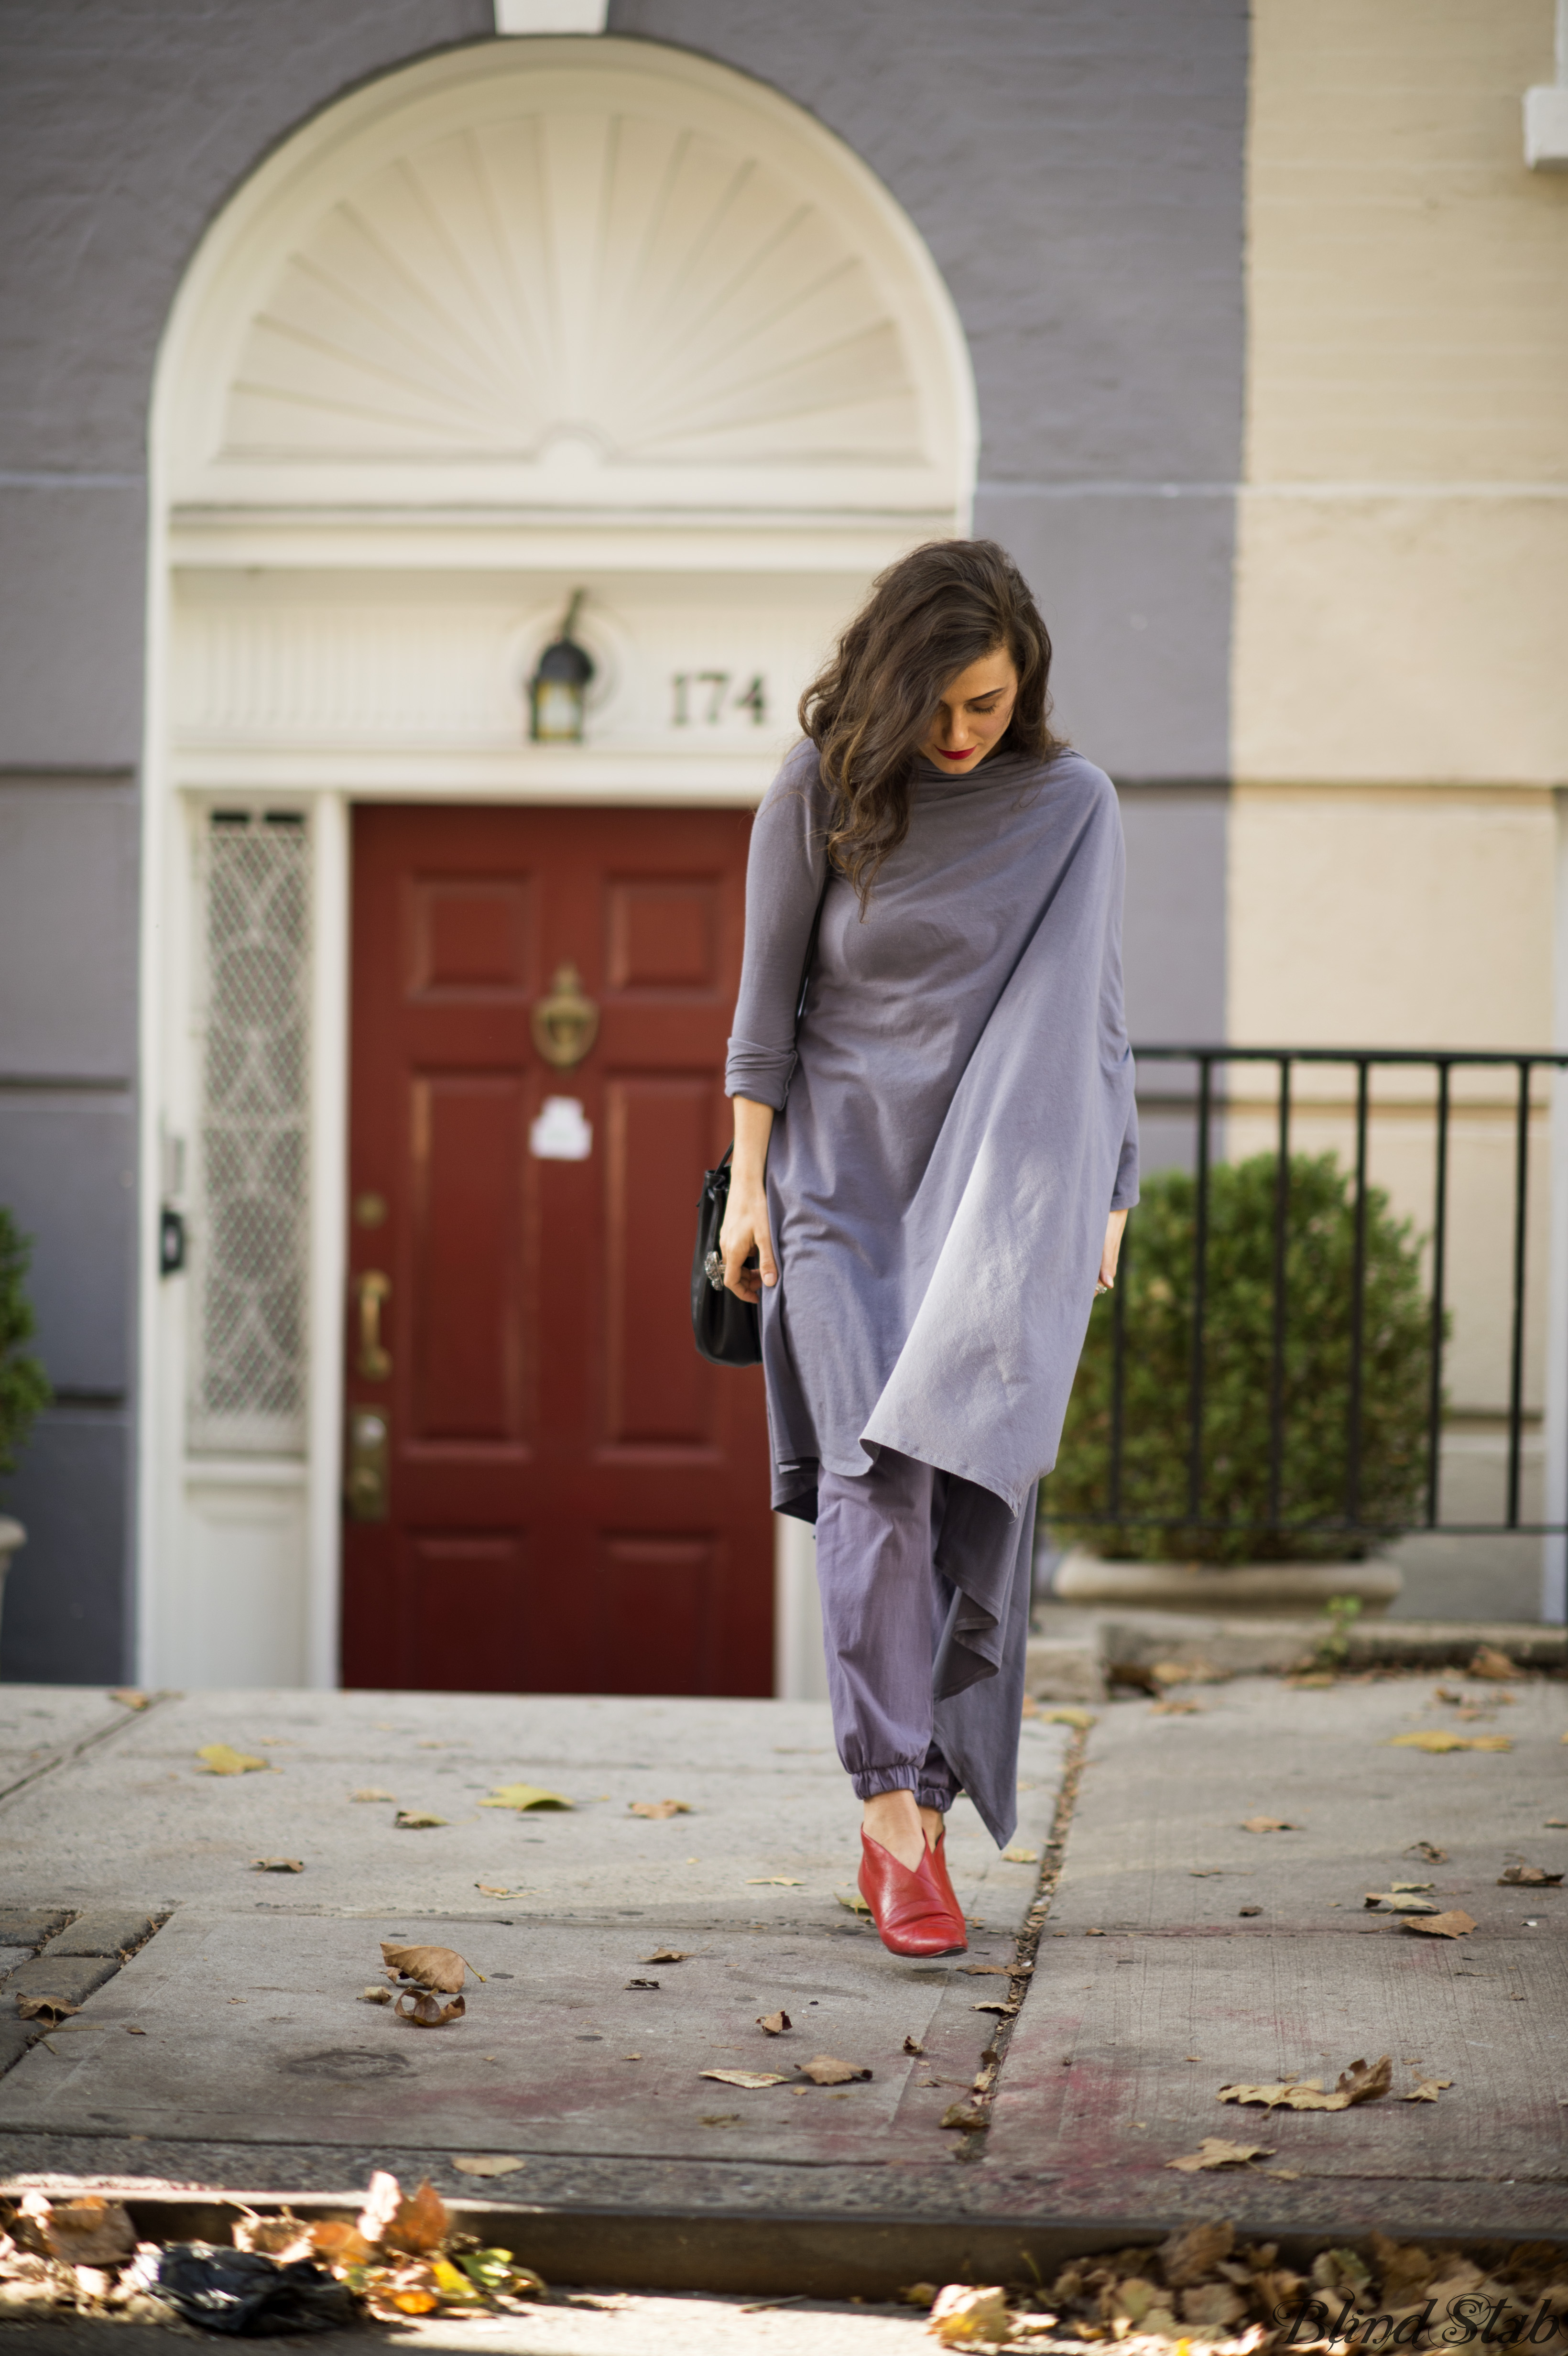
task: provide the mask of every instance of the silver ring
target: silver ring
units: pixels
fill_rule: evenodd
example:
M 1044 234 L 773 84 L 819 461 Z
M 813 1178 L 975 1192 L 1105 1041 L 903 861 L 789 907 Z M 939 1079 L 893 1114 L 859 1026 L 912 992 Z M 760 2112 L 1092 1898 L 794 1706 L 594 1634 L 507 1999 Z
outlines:
M 712 1288 L 717 1291 L 725 1289 L 723 1261 L 720 1254 L 716 1248 L 708 1254 L 704 1261 L 704 1271 Z

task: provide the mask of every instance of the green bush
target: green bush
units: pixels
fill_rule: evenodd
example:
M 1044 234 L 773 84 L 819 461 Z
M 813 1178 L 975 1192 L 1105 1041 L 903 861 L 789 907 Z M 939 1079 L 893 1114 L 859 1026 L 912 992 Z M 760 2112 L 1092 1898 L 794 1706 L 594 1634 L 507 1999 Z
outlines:
M 1101 1296 L 1093 1314 L 1055 1471 L 1043 1485 L 1041 1511 L 1060 1544 L 1081 1540 L 1110 1557 L 1235 1563 L 1249 1560 L 1327 1559 L 1364 1554 L 1368 1529 L 1391 1535 L 1416 1517 L 1426 1478 L 1431 1320 L 1410 1223 L 1394 1221 L 1381 1190 L 1367 1189 L 1359 1532 L 1345 1524 L 1354 1229 L 1353 1183 L 1331 1155 L 1291 1157 L 1286 1254 L 1286 1327 L 1280 1521 L 1321 1528 L 1209 1530 L 1188 1523 L 1195 1180 L 1185 1173 L 1163 1172 L 1149 1181 L 1129 1222 L 1117 1287 L 1123 1297 L 1125 1379 L 1120 1524 L 1088 1524 L 1080 1517 L 1108 1511 L 1115 1296 Z M 1203 1369 L 1202 1520 L 1256 1525 L 1268 1523 L 1276 1156 L 1269 1153 L 1211 1170 Z
M 19 1234 L 10 1214 L 0 1206 L 0 1472 L 15 1471 L 16 1453 L 25 1441 L 36 1414 L 48 1404 L 52 1393 L 39 1360 L 22 1346 L 35 1334 L 35 1320 L 24 1284 L 30 1258 L 30 1241 Z

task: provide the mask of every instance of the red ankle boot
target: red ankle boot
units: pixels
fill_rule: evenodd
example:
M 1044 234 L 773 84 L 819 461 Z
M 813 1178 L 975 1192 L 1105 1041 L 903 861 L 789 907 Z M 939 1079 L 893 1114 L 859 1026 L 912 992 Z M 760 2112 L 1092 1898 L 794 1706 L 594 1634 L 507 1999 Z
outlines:
M 947 1909 L 954 1930 L 955 1944 L 960 1948 L 966 1947 L 965 1926 L 961 1906 L 953 1889 L 945 1857 L 945 1829 L 928 1848 L 928 1862 L 933 1880 Z
M 858 1882 L 884 1945 L 892 1953 L 909 1956 L 928 1957 L 963 1950 L 966 1945 L 962 1919 L 935 1877 L 929 1848 L 915 1872 L 905 1867 L 893 1854 L 862 1832 L 862 1858 Z

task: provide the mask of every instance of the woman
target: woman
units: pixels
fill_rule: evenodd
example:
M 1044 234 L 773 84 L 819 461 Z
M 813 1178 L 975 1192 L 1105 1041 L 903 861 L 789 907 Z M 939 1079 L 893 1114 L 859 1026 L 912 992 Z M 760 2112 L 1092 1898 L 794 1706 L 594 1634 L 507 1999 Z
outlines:
M 800 706 L 805 736 L 761 805 L 749 853 L 745 960 L 725 1084 L 734 1101 L 734 1158 L 720 1248 L 728 1289 L 760 1304 L 776 1509 L 813 1521 L 837 1746 L 864 1807 L 859 1885 L 887 1946 L 905 1955 L 951 1952 L 967 1944 L 943 1851 L 944 1813 L 962 1787 L 1000 1846 L 1012 1836 L 1037 1480 L 1052 1463 L 1093 1297 L 1113 1282 L 1126 1210 L 1136 1199 L 1133 1071 L 1123 1023 L 1119 940 L 1124 853 L 1114 787 L 1048 729 L 1050 640 L 1025 582 L 1003 549 L 985 541 L 932 543 L 889 568 Z

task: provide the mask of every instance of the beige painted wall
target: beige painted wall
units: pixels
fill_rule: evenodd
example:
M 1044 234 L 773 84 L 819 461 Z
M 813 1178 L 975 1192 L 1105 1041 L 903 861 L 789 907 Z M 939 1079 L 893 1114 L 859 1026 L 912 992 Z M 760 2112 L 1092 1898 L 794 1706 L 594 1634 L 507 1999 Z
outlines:
M 1553 798 L 1547 790 L 1242 786 L 1232 794 L 1230 832 L 1230 1037 L 1241 1043 L 1515 1048 L 1550 1046 L 1554 839 Z
M 1249 414 L 1240 530 L 1233 706 L 1235 774 L 1249 780 L 1547 783 L 1568 779 L 1568 174 L 1530 173 L 1522 164 L 1521 92 L 1552 75 L 1552 0 L 1255 0 L 1249 173 Z

